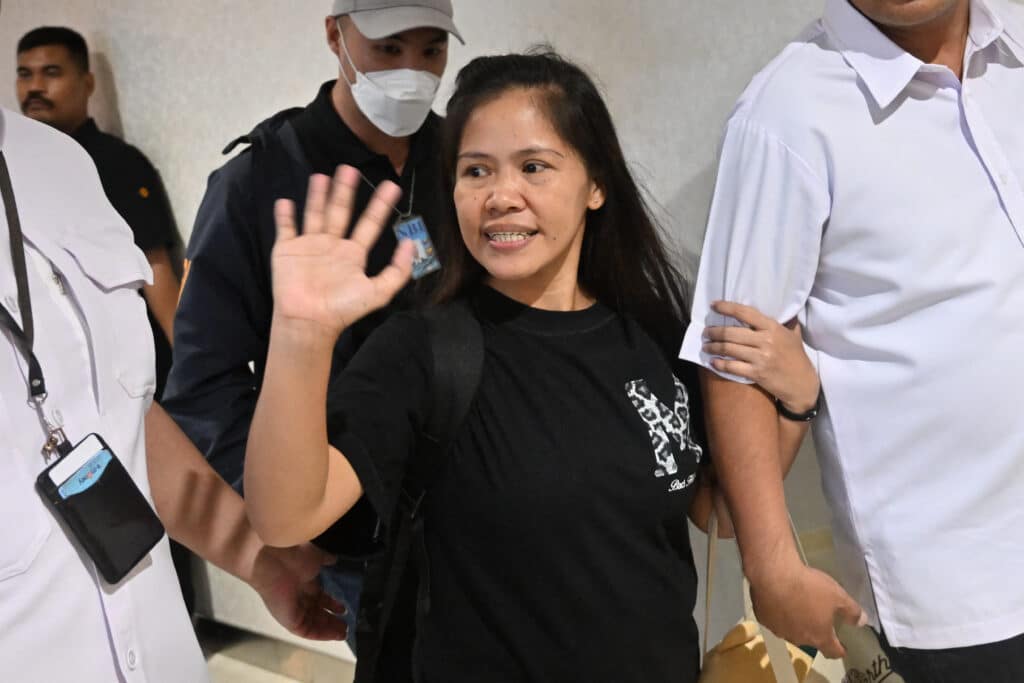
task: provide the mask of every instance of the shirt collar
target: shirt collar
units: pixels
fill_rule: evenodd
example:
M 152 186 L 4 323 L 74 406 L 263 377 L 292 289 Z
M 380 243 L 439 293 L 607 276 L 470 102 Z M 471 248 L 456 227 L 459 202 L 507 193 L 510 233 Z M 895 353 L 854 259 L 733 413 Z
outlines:
M 1024 22 L 1016 21 L 1012 11 L 1001 17 L 995 10 L 991 3 L 980 0 L 973 0 L 971 8 L 971 24 L 968 37 L 978 50 L 984 49 L 997 41 L 1007 48 L 1020 63 L 1024 66 Z M 1020 13 L 1018 17 L 1024 17 L 1024 13 Z
M 857 73 L 881 108 L 887 108 L 910 83 L 924 63 L 901 48 L 884 35 L 876 26 L 853 7 L 848 0 L 828 0 L 824 16 L 824 25 L 831 38 L 837 43 L 844 58 Z M 1024 62 L 1024 47 L 1010 39 L 1006 40 L 1007 32 L 1000 18 L 984 0 L 972 0 L 969 39 L 980 51 L 1000 39 L 1013 50 L 1018 60 Z
M 308 106 L 292 119 L 292 123 L 314 172 L 332 174 L 340 162 L 355 166 L 365 173 L 367 168 L 378 164 L 384 168 L 391 169 L 390 163 L 385 156 L 373 152 L 345 123 L 334 106 L 332 93 L 335 81 L 328 81 L 322 85 L 316 97 Z M 438 135 L 439 116 L 431 112 L 419 130 L 411 136 L 409 154 L 404 168 L 413 170 L 427 154 L 436 155 L 436 150 L 428 149 L 432 142 Z M 408 175 L 408 169 L 402 176 Z
M 315 99 L 299 114 L 293 119 L 293 123 L 308 159 L 316 172 L 331 173 L 340 161 L 359 167 L 366 164 L 376 156 L 355 134 L 343 121 L 334 106 L 331 95 L 335 81 L 329 81 L 322 85 Z
M 81 144 L 85 140 L 100 133 L 100 131 L 94 119 L 90 117 L 81 125 L 71 133 L 71 137 Z
M 826 30 L 839 47 L 844 58 L 858 74 L 879 106 L 884 109 L 890 105 L 911 81 L 924 63 L 895 44 L 846 0 L 828 0 L 824 17 L 824 22 Z

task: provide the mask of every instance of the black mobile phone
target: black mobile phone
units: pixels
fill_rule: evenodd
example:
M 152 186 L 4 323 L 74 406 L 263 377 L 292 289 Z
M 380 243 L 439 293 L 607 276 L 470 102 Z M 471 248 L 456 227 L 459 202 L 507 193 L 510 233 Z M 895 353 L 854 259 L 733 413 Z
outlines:
M 163 537 L 164 528 L 152 507 L 114 453 L 98 434 L 90 434 L 65 455 L 42 472 L 37 479 L 36 488 L 65 522 L 82 548 L 95 564 L 102 578 L 112 585 L 118 583 L 142 560 Z

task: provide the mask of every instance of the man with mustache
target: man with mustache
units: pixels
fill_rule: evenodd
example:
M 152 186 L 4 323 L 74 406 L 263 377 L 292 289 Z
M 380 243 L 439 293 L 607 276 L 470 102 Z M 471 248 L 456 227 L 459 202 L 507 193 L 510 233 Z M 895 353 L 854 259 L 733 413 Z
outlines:
M 181 244 L 165 189 L 157 170 L 139 150 L 114 136 L 100 131 L 88 112 L 89 100 L 95 89 L 95 76 L 91 73 L 87 43 L 79 33 L 65 27 L 40 27 L 24 35 L 17 46 L 17 96 L 23 113 L 28 117 L 47 124 L 73 137 L 87 152 L 97 167 L 105 193 L 115 209 L 130 226 L 136 244 L 145 254 L 155 275 L 153 284 L 144 286 L 142 292 L 145 299 L 156 350 L 157 378 L 156 399 L 160 400 L 170 367 L 174 315 L 179 287 L 178 275 L 172 261 L 172 254 Z

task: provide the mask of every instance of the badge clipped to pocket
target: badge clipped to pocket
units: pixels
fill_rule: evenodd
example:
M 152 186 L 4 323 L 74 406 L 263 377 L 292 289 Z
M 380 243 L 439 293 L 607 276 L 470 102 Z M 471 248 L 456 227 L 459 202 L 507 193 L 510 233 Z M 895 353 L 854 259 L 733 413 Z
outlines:
M 398 240 L 408 239 L 415 243 L 416 249 L 413 265 L 413 279 L 419 279 L 440 269 L 441 265 L 423 218 L 417 215 L 413 215 L 398 221 L 394 226 L 394 231 Z
M 164 529 L 152 507 L 108 445 L 97 434 L 91 434 L 39 475 L 36 482 L 36 489 L 49 501 L 94 563 L 104 580 L 112 585 L 118 583 L 138 564 L 163 537 Z

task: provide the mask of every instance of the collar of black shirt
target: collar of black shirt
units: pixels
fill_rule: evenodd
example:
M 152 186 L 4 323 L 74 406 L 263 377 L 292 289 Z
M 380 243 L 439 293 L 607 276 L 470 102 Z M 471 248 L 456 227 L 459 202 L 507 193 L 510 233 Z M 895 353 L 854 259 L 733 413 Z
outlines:
M 358 167 L 374 184 L 384 179 L 399 180 L 386 156 L 375 153 L 367 147 L 343 121 L 334 106 L 331 95 L 335 81 L 328 81 L 322 85 L 315 99 L 291 121 L 307 158 L 314 172 L 332 175 L 337 166 L 343 163 Z M 423 126 L 411 137 L 409 157 L 404 169 L 403 178 L 429 156 L 437 154 L 435 142 L 437 137 L 440 118 L 432 111 Z
M 90 117 L 70 135 L 71 137 L 84 146 L 88 140 L 92 139 L 100 135 L 101 133 L 94 119 Z

